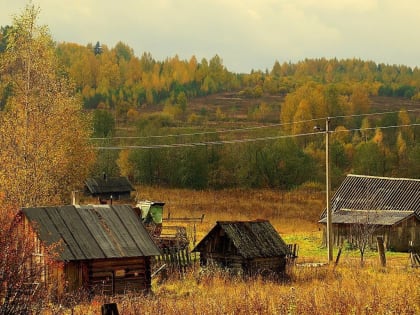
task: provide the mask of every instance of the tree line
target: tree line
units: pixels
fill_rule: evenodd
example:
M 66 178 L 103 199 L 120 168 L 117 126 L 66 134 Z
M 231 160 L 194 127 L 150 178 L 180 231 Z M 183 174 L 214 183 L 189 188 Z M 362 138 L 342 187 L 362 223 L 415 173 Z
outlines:
M 268 187 L 286 189 L 311 181 L 323 182 L 325 144 L 322 135 L 298 136 L 312 131 L 317 119 L 331 116 L 332 142 L 330 148 L 332 155 L 333 183 L 337 184 L 346 173 L 351 172 L 382 176 L 419 177 L 418 162 L 418 115 L 399 108 L 392 113 L 380 116 L 361 116 L 371 112 L 370 96 L 392 96 L 415 100 L 420 98 L 419 69 L 400 65 L 386 65 L 358 59 L 308 59 L 295 63 L 275 61 L 271 70 L 256 70 L 249 73 L 233 73 L 226 68 L 218 54 L 209 60 L 202 58 L 199 62 L 194 55 L 188 60 L 181 60 L 177 55 L 158 62 L 147 51 L 138 57 L 128 45 L 121 42 L 110 48 L 99 42 L 95 44 L 55 43 L 48 37 L 49 56 L 56 60 L 54 73 L 72 84 L 69 93 L 80 101 L 78 109 L 93 114 L 93 127 L 71 122 L 71 107 L 62 102 L 60 113 L 53 113 L 65 120 L 49 131 L 57 133 L 72 130 L 69 134 L 83 131 L 86 138 L 93 129 L 93 137 L 106 138 L 83 147 L 116 145 L 115 135 L 125 135 L 123 129 L 130 129 L 130 135 L 144 138 L 136 140 L 136 145 L 175 144 L 180 138 L 159 136 L 187 133 L 196 134 L 183 142 L 202 143 L 235 140 L 235 136 L 215 132 L 222 124 L 239 122 L 219 107 L 213 109 L 214 115 L 209 117 L 209 108 L 193 112 L 190 105 L 194 98 L 223 92 L 230 93 L 237 98 L 254 100 L 254 107 L 249 109 L 245 123 L 280 122 L 280 127 L 240 134 L 238 139 L 278 137 L 277 140 L 254 141 L 224 145 L 207 145 L 173 148 L 122 150 L 97 150 L 96 162 L 89 169 L 90 174 L 106 173 L 127 175 L 136 183 L 194 188 L 255 187 Z M 15 98 L 16 90 L 7 78 L 7 70 L 0 81 L 0 107 L 7 122 L 11 103 Z M 0 28 L 0 53 L 7 58 L 16 29 L 15 25 Z M 260 98 L 265 95 L 282 97 L 282 104 L 261 102 Z M 405 128 L 385 129 L 381 127 L 400 124 L 413 125 Z M 16 135 L 22 125 L 21 121 L 15 120 L 19 126 L 10 126 Z M 28 131 L 16 137 L 26 140 Z M 74 183 L 75 179 L 70 182 L 63 174 L 62 182 Z M 50 148 L 46 152 L 44 157 L 54 151 Z M 91 162 L 91 154 L 83 154 Z M 52 174 L 45 177 L 50 182 Z
M 47 27 L 37 25 L 39 9 L 29 4 L 22 13 L 14 18 L 12 26 L 2 27 L 0 31 L 0 213 L 0 278 L 0 314 L 38 313 L 51 301 L 57 301 L 49 288 L 30 286 L 45 277 L 45 269 L 38 267 L 38 256 L 32 254 L 39 245 L 34 237 L 28 237 L 17 228 L 27 228 L 20 220 L 19 208 L 68 203 L 71 191 L 81 188 L 86 176 L 104 172 L 126 175 L 136 183 L 174 186 L 198 189 L 234 187 L 265 187 L 285 189 L 300 185 L 318 188 L 316 183 L 323 182 L 325 147 L 323 133 L 312 133 L 314 122 L 331 115 L 333 180 L 337 181 L 344 173 L 352 170 L 363 174 L 420 177 L 419 117 L 415 113 L 404 109 L 376 116 L 362 116 L 370 112 L 369 96 L 382 93 L 401 94 L 406 97 L 417 98 L 418 70 L 400 66 L 377 65 L 359 60 L 309 60 L 296 64 L 276 62 L 271 72 L 255 71 L 249 74 L 235 74 L 228 71 L 219 56 L 198 62 L 194 56 L 187 62 L 176 57 L 156 62 L 148 52 L 138 59 L 127 45 L 120 43 L 110 49 L 100 44 L 84 46 L 66 43 L 54 43 Z M 240 128 L 219 133 L 219 127 L 237 126 L 238 121 L 231 121 L 228 114 L 218 109 L 210 122 L 186 115 L 192 97 L 233 90 L 239 98 L 257 98 L 263 95 L 283 95 L 284 99 L 277 111 L 276 124 L 261 129 L 277 104 L 258 104 Z M 73 303 L 76 297 L 71 295 L 58 302 L 64 304 Z M 400 125 L 398 129 L 384 129 L 393 125 Z M 158 109 L 145 113 L 151 107 Z
M 111 174 L 121 174 L 130 178 L 133 182 L 148 185 L 160 185 L 198 189 L 235 187 L 289 189 L 302 185 L 321 187 L 325 179 L 325 132 L 314 132 L 316 125 L 325 128 L 325 120 L 311 115 L 311 110 L 304 96 L 296 104 L 294 98 L 298 97 L 300 90 L 287 96 L 280 115 L 285 123 L 275 124 L 269 128 L 245 128 L 239 132 L 225 133 L 209 126 L 205 129 L 194 126 L 181 128 L 159 115 L 137 120 L 135 137 L 126 139 L 104 138 L 95 141 L 95 145 L 102 148 L 98 150 L 97 171 L 104 170 Z M 331 117 L 330 122 L 330 141 L 329 145 L 332 187 L 337 187 L 348 173 L 378 176 L 420 178 L 420 146 L 418 142 L 420 135 L 420 121 L 418 113 L 405 110 L 398 110 L 371 116 L 344 115 Z M 298 106 L 289 124 L 287 118 L 288 107 Z M 319 88 L 311 93 L 319 93 Z
M 102 108 L 116 110 L 122 119 L 130 109 L 138 109 L 145 106 L 152 106 L 168 102 L 175 104 L 181 103 L 183 98 L 191 98 L 226 91 L 242 91 L 243 95 L 249 97 L 257 97 L 266 92 L 273 95 L 290 93 L 310 80 L 320 84 L 339 84 L 341 89 L 358 82 L 363 84 L 372 95 L 395 96 L 420 99 L 420 69 L 401 65 L 391 65 L 360 60 L 355 58 L 342 60 L 321 58 L 315 59 L 306 59 L 297 63 L 273 61 L 273 69 L 254 70 L 249 73 L 235 73 L 228 70 L 220 56 L 216 55 L 209 60 L 205 58 L 199 60 L 194 55 L 188 60 L 182 60 L 176 55 L 161 61 L 157 60 L 148 52 L 144 52 L 140 57 L 135 55 L 133 49 L 123 42 L 118 42 L 113 48 L 101 43 L 83 45 L 63 42 L 55 44 L 55 51 L 66 74 L 74 81 L 76 89 L 83 99 L 84 107 L 88 109 Z M 5 51 L 11 26 L 3 26 L 0 30 L 0 52 Z M 4 107 L 7 97 L 7 91 L 2 91 L 0 105 Z

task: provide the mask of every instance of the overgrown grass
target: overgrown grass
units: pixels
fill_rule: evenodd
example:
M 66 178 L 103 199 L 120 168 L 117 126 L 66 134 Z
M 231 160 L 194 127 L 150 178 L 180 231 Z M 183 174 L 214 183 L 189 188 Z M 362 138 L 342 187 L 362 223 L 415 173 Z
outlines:
M 243 220 L 268 219 L 281 234 L 291 234 L 301 232 L 314 232 L 319 230 L 320 226 L 317 222 L 324 205 L 324 196 L 322 192 L 312 192 L 300 190 L 290 192 L 271 190 L 243 190 L 239 189 L 195 191 L 179 189 L 170 189 L 147 187 L 138 187 L 138 199 L 160 200 L 166 203 L 164 210 L 166 214 L 170 212 L 171 216 L 186 217 L 198 217 L 205 213 L 204 223 L 197 226 L 199 233 L 204 236 L 217 221 L 230 220 Z
M 90 304 L 80 305 L 73 309 L 73 314 L 100 314 L 100 305 L 106 302 L 117 302 L 120 314 L 319 314 L 420 314 L 420 270 L 409 267 L 408 253 L 387 253 L 387 267 L 381 267 L 377 253 L 368 251 L 365 255 L 365 265 L 361 267 L 359 253 L 355 250 L 343 250 L 339 264 L 335 266 L 324 265 L 316 267 L 304 263 L 328 261 L 326 249 L 321 246 L 322 232 L 317 222 L 324 205 L 322 193 L 312 193 L 303 191 L 285 192 L 262 190 L 252 191 L 234 190 L 212 191 L 195 191 L 140 187 L 138 190 L 142 199 L 166 201 L 165 211 L 170 211 L 172 216 L 199 216 L 205 213 L 205 222 L 196 225 L 198 241 L 212 228 L 216 221 L 227 220 L 248 220 L 262 218 L 269 219 L 287 243 L 297 243 L 299 247 L 299 257 L 296 265 L 287 267 L 287 277 L 282 281 L 274 281 L 257 278 L 245 280 L 231 276 L 220 270 L 202 270 L 197 266 L 184 276 L 173 275 L 166 279 L 153 279 L 153 293 L 148 296 L 126 294 L 120 297 L 106 298 L 99 297 Z
M 327 266 L 321 267 L 295 267 L 289 271 L 290 280 L 282 282 L 266 280 L 259 278 L 245 280 L 229 276 L 222 271 L 214 270 L 210 273 L 203 273 L 197 270 L 193 270 L 182 278 L 172 277 L 155 287 L 153 294 L 148 296 L 127 295 L 105 300 L 98 299 L 89 305 L 79 306 L 73 310 L 73 314 L 99 314 L 100 305 L 105 302 L 116 302 L 121 314 L 280 314 L 420 314 L 420 288 L 417 284 L 420 279 L 420 270 L 392 268 L 381 268 L 374 264 L 362 267 L 350 261 L 346 261 L 335 268 Z

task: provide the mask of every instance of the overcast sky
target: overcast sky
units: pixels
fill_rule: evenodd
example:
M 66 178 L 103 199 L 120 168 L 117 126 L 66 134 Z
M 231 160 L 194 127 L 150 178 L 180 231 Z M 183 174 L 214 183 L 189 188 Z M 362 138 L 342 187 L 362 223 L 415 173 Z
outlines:
M 420 66 L 420 0 L 414 0 L 147 0 L 33 0 L 41 9 L 39 24 L 48 25 L 52 37 L 58 42 L 73 42 L 82 45 L 99 42 L 112 48 L 119 40 L 131 47 L 137 56 L 148 51 L 158 61 L 177 55 L 182 59 L 190 59 L 194 54 L 199 61 L 203 58 L 209 59 L 218 54 L 229 71 L 247 73 L 253 70 L 271 70 L 274 62 L 295 62 L 308 58 L 356 58 L 389 64 L 404 64 L 412 67 Z M 12 15 L 21 14 L 28 0 L 0 0 L 0 26 L 12 25 Z

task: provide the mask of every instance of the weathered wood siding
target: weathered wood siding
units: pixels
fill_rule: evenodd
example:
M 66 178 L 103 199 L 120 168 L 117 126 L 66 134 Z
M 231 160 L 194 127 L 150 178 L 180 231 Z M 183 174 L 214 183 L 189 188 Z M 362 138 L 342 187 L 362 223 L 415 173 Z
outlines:
M 200 261 L 202 265 L 215 265 L 224 268 L 230 269 L 232 273 L 242 273 L 250 275 L 271 271 L 271 272 L 280 273 L 285 271 L 286 261 L 285 257 L 281 256 L 271 257 L 261 257 L 250 259 L 246 259 L 240 255 L 230 239 L 225 237 L 225 235 L 222 230 L 217 236 L 208 243 L 205 250 L 200 253 Z
M 286 263 L 286 261 L 284 257 L 269 257 L 265 258 L 257 258 L 252 260 L 247 263 L 245 268 L 247 272 L 247 273 L 254 274 L 260 274 L 265 275 L 263 274 L 272 272 L 276 273 L 280 273 L 285 271 Z
M 258 220 L 254 221 L 219 221 L 216 225 L 196 247 L 193 251 L 200 251 L 200 265 L 214 265 L 227 269 L 236 274 L 252 275 L 261 274 L 270 274 L 274 273 L 279 274 L 285 271 L 286 263 L 286 257 L 289 251 L 287 246 L 269 222 L 265 220 Z
M 392 250 L 406 252 L 410 249 L 410 242 L 412 241 L 414 246 L 420 246 L 420 223 L 415 217 L 411 217 L 411 218 L 391 227 L 389 231 L 389 238 L 386 244 L 388 250 Z
M 369 245 L 372 249 L 376 249 L 377 244 L 376 241 L 376 237 L 379 236 L 383 237 L 384 243 L 387 250 L 403 252 L 409 251 L 410 241 L 412 241 L 414 245 L 420 245 L 420 222 L 414 217 L 410 218 L 392 226 L 382 226 L 375 230 L 369 240 Z M 352 229 L 351 224 L 333 224 L 333 242 L 336 246 L 340 246 L 346 241 L 350 241 L 351 239 Z M 326 234 L 325 227 L 324 225 L 323 242 L 326 245 Z
M 84 289 L 94 295 L 100 295 L 104 294 L 108 295 L 121 294 L 128 292 L 137 292 L 148 293 L 151 289 L 151 274 L 150 257 L 141 257 L 137 258 L 115 259 L 105 259 L 85 261 L 74 261 L 65 263 L 49 269 L 48 285 L 59 295 L 65 292 L 72 292 L 80 289 Z M 66 282 L 66 287 L 63 286 Z
M 78 289 L 83 287 L 84 283 L 84 279 L 87 279 L 87 267 L 85 263 L 78 261 L 74 261 L 76 262 L 69 262 L 65 264 L 64 269 L 64 276 L 66 279 L 67 286 L 66 290 L 70 292 L 75 291 Z
M 142 292 L 149 292 L 151 288 L 151 280 L 150 257 L 140 257 L 136 258 L 116 259 L 110 259 L 92 260 L 87 263 L 88 276 L 87 285 L 90 290 L 95 294 L 123 294 L 129 291 Z

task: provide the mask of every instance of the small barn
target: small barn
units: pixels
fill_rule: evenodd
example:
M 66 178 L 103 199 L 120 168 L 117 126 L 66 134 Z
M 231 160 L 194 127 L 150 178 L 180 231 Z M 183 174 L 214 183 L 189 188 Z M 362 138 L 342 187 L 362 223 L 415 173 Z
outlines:
M 242 273 L 246 275 L 265 274 L 279 274 L 285 272 L 286 260 L 288 253 L 288 247 L 268 220 L 257 220 L 255 221 L 218 221 L 208 234 L 199 242 L 193 250 L 193 252 L 200 252 L 200 261 L 201 265 L 215 265 L 222 268 L 226 268 L 234 273 Z
M 85 187 L 84 191 L 86 195 L 90 195 L 94 197 L 98 198 L 102 200 L 113 200 L 130 199 L 131 195 L 131 192 L 135 191 L 135 189 L 128 179 L 127 177 L 110 177 L 105 174 L 102 176 L 87 178 L 85 181 Z
M 30 229 L 38 239 L 40 246 L 35 254 L 38 263 L 43 263 L 44 247 L 56 245 L 54 260 L 60 263 L 52 265 L 45 264 L 42 281 L 48 286 L 52 284 L 56 287 L 58 293 L 83 289 L 93 294 L 120 294 L 128 291 L 143 292 L 149 292 L 151 288 L 151 258 L 161 253 L 131 207 L 127 205 L 89 205 L 83 206 L 70 205 L 66 206 L 59 206 L 24 208 L 21 210 L 25 228 L 30 226 Z
M 349 174 L 340 185 L 330 201 L 332 215 L 333 241 L 335 245 L 340 245 L 345 241 L 351 241 L 359 233 L 369 230 L 368 241 L 371 247 L 376 247 L 376 236 L 382 236 L 385 246 L 388 250 L 403 251 L 408 251 L 410 244 L 420 245 L 420 179 L 379 177 Z M 326 225 L 326 213 L 324 209 L 319 222 Z

